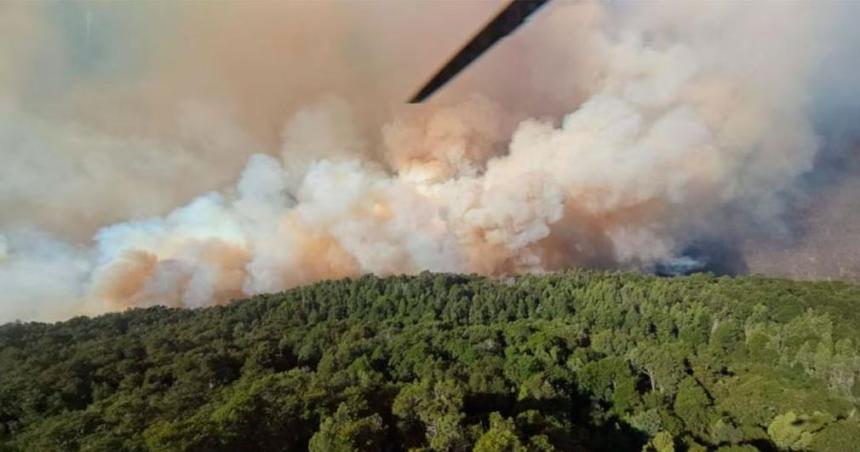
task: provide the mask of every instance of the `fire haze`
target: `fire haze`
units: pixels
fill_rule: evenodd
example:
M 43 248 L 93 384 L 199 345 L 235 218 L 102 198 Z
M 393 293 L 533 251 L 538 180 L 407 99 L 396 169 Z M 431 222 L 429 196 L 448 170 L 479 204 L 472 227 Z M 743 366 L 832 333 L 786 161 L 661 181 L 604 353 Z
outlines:
M 858 85 L 852 76 L 860 42 L 849 21 L 860 9 L 850 2 L 553 2 L 425 105 L 404 105 L 405 98 L 502 5 L 498 2 L 378 2 L 135 3 L 3 3 L 0 13 L 0 320 L 60 318 L 156 304 L 197 307 L 321 280 L 370 273 L 385 275 L 427 270 L 498 275 L 588 267 L 657 271 L 675 267 L 794 276 L 857 278 L 857 253 L 847 252 L 828 274 L 808 270 L 821 242 L 824 261 L 836 241 L 857 252 L 857 230 L 838 227 L 853 223 L 855 211 L 839 208 L 857 196 L 857 184 L 841 183 L 857 173 L 836 162 L 855 161 Z

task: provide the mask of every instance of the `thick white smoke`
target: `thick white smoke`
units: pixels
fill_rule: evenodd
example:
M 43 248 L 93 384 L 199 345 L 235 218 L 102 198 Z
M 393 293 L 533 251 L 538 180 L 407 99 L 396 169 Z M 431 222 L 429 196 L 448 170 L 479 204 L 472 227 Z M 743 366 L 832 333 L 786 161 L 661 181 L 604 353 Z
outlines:
M 814 166 L 819 147 L 810 106 L 821 61 L 843 34 L 833 26 L 844 5 L 797 3 L 667 3 L 587 5 L 559 2 L 519 33 L 535 32 L 535 42 L 511 40 L 531 52 L 563 47 L 564 38 L 579 37 L 587 42 L 564 56 L 581 60 L 560 62 L 532 73 L 539 86 L 522 80 L 516 96 L 463 96 L 460 100 L 411 110 L 397 109 L 377 128 L 363 117 L 369 110 L 364 103 L 323 95 L 292 114 L 281 130 L 280 152 L 251 154 L 235 184 L 209 192 L 164 215 L 151 215 L 178 196 L 168 185 L 149 190 L 153 180 L 173 181 L 209 173 L 237 147 L 246 152 L 260 142 L 225 114 L 203 106 L 189 113 L 189 126 L 175 138 L 100 135 L 38 119 L 16 110 L 0 111 L 0 139 L 4 159 L 17 163 L 1 169 L 0 205 L 14 205 L 15 197 L 44 190 L 44 210 L 2 223 L 0 249 L 0 320 L 48 318 L 154 304 L 196 307 L 326 279 L 369 273 L 384 275 L 432 270 L 496 275 L 584 266 L 607 266 L 650 271 L 683 255 L 698 239 L 760 234 L 787 235 L 785 198 Z M 100 201 L 89 217 L 110 222 L 113 211 L 135 219 L 100 227 L 89 245 L 77 246 L 31 232 L 39 217 L 55 226 L 64 196 L 80 198 L 97 191 Z M 548 86 L 558 87 L 561 98 L 547 97 L 545 115 L 567 100 L 569 114 L 511 121 L 538 102 L 521 99 L 531 89 L 543 97 Z M 38 174 L 46 180 L 72 178 L 71 190 L 57 195 L 49 184 L 34 184 L 28 179 Z M 226 173 L 216 167 L 206 185 L 218 185 Z M 129 157 L 121 161 L 107 157 L 113 151 Z M 43 150 L 64 149 L 72 159 Z M 564 24 L 578 26 L 566 34 Z M 551 28 L 533 32 L 542 23 Z M 506 71 L 518 70 L 514 60 Z

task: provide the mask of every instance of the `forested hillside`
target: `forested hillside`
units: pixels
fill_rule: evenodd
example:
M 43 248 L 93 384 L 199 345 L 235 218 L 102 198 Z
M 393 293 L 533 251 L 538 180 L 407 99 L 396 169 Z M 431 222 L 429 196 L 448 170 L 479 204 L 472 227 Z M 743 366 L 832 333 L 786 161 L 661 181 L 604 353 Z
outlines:
M 0 451 L 289 450 L 338 451 L 356 450 L 517 451 L 582 450 L 700 450 L 740 451 L 799 450 L 850 451 L 860 446 L 860 351 L 860 287 L 834 282 L 796 282 L 749 277 L 733 279 L 699 275 L 672 279 L 621 273 L 572 272 L 564 274 L 497 279 L 441 274 L 332 281 L 197 311 L 151 308 L 51 324 L 11 324 L 0 327 Z

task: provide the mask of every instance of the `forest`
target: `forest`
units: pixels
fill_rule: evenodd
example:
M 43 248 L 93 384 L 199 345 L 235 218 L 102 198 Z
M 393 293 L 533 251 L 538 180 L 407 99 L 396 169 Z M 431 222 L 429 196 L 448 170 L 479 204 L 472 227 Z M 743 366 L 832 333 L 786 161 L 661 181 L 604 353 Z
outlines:
M 732 278 L 705 274 L 668 278 L 623 272 L 571 271 L 563 273 L 502 278 L 430 273 L 379 278 L 373 276 L 331 281 L 193 311 L 155 307 L 55 323 L 13 323 L 0 326 L 0 451 L 468 451 L 852 451 L 860 445 L 860 287 L 842 282 L 800 282 L 751 276 Z

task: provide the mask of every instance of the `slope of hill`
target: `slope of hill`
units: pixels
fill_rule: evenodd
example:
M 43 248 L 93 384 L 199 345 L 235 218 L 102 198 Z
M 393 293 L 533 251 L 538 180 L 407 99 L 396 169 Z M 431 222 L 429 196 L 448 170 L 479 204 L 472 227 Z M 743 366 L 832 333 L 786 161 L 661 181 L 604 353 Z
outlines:
M 807 450 L 846 451 L 860 445 L 860 350 L 860 287 L 834 282 L 796 282 L 750 277 L 731 279 L 700 275 L 667 279 L 624 273 L 573 272 L 497 280 L 473 276 L 434 274 L 332 281 L 198 311 L 152 308 L 50 324 L 10 324 L 0 327 L 0 451 L 107 450 L 115 451 L 172 450 L 465 450 L 492 451 L 547 450 Z

